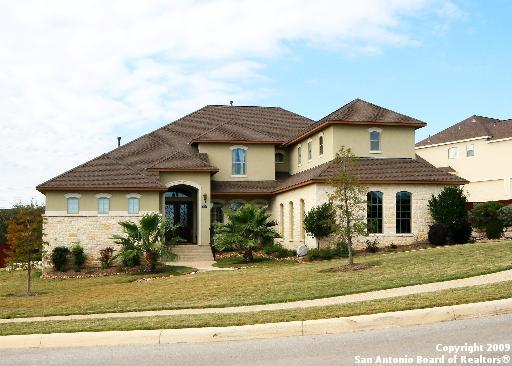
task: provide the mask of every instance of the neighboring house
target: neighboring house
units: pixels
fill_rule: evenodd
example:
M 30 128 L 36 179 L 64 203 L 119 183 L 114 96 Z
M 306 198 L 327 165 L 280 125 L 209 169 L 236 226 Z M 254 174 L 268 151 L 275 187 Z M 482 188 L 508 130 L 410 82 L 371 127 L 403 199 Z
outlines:
M 512 196 L 512 120 L 502 120 L 474 115 L 416 144 L 416 154 L 430 163 L 469 181 L 464 187 L 469 201 L 474 203 L 495 200 L 511 202 Z
M 93 255 L 100 249 L 112 244 L 111 236 L 120 231 L 119 220 L 135 220 L 146 212 L 157 211 L 181 226 L 180 236 L 191 244 L 208 245 L 210 241 L 210 227 L 213 222 L 223 220 L 227 207 L 235 208 L 247 202 L 268 205 L 282 235 L 281 241 L 286 247 L 295 248 L 303 243 L 315 247 L 315 240 L 304 233 L 303 218 L 308 209 L 327 201 L 331 188 L 328 183 L 336 170 L 333 160 L 337 151 L 343 146 L 350 147 L 361 160 L 357 175 L 369 188 L 368 219 L 376 223 L 374 236 L 382 243 L 408 243 L 425 239 L 430 221 L 427 203 L 432 194 L 436 194 L 446 185 L 459 185 L 467 182 L 416 158 L 414 149 L 415 129 L 423 127 L 425 123 L 372 104 L 356 99 L 317 122 L 280 108 L 271 107 L 207 106 L 157 130 L 73 169 L 38 186 L 38 190 L 46 195 L 46 218 L 44 230 L 48 248 L 79 242 Z

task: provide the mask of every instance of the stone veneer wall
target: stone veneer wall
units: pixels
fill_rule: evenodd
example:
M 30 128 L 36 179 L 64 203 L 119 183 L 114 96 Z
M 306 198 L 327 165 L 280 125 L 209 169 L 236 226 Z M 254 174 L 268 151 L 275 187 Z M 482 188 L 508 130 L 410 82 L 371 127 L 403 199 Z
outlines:
M 140 216 L 46 216 L 43 227 L 45 262 L 45 266 L 49 265 L 48 260 L 48 256 L 55 247 L 60 246 L 72 247 L 77 242 L 83 247 L 86 254 L 93 263 L 98 260 L 100 250 L 108 247 L 119 248 L 112 239 L 113 235 L 122 233 L 122 229 L 118 222 L 123 221 L 131 221 L 138 222 Z
M 428 207 L 428 201 L 432 196 L 440 193 L 444 187 L 440 185 L 422 184 L 384 184 L 367 186 L 369 191 L 383 191 L 383 234 L 373 234 L 368 237 L 359 237 L 354 246 L 359 249 L 364 247 L 367 239 L 377 239 L 380 246 L 387 246 L 392 244 L 405 245 L 427 240 L 429 226 L 432 222 Z M 322 184 L 314 184 L 277 195 L 272 204 L 272 215 L 278 222 L 280 215 L 280 204 L 283 204 L 284 212 L 284 232 L 283 238 L 278 240 L 287 248 L 295 249 L 300 245 L 305 244 L 311 248 L 316 247 L 316 240 L 305 234 L 302 239 L 300 231 L 302 227 L 300 222 L 301 218 L 299 213 L 300 199 L 304 200 L 306 214 L 313 207 L 328 201 L 328 195 L 332 191 L 332 187 Z M 412 193 L 412 234 L 397 234 L 395 229 L 396 221 L 396 192 L 407 191 Z M 293 202 L 294 212 L 293 239 L 290 235 L 289 208 L 289 201 Z M 321 241 L 321 246 L 329 245 L 333 240 L 328 238 Z

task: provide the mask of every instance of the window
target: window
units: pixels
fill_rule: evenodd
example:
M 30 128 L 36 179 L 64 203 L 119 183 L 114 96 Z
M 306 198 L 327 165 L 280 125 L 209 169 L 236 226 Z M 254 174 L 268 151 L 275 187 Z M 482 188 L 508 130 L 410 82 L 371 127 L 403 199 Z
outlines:
M 70 214 L 78 214 L 79 212 L 79 198 L 77 197 L 68 197 L 67 200 L 67 213 Z
M 239 148 L 232 148 L 232 175 L 237 176 L 244 176 L 247 174 L 246 169 L 246 150 L 247 149 L 238 147 Z
M 284 161 L 284 154 L 279 152 L 275 154 L 275 163 L 283 163 Z
M 140 199 L 136 197 L 132 197 L 128 198 L 128 213 L 131 214 L 139 214 L 140 208 Z
M 319 155 L 322 156 L 324 151 L 324 140 L 323 135 L 320 135 L 319 140 Z
M 301 151 L 301 146 L 299 146 L 297 150 L 298 156 L 298 165 L 301 165 L 302 158 Z
M 378 130 L 373 129 L 375 130 L 370 130 L 370 151 L 373 152 L 380 152 L 381 148 L 381 132 Z
M 396 233 L 411 233 L 411 193 L 403 191 L 396 194 Z
M 211 209 L 211 224 L 218 223 L 222 223 L 224 220 L 223 206 L 219 203 L 213 203 Z
M 284 205 L 281 203 L 279 206 L 279 232 L 282 237 L 284 237 Z
M 109 198 L 105 197 L 101 197 L 99 198 L 98 199 L 98 214 L 108 214 L 109 212 Z
M 305 204 L 304 199 L 300 199 L 300 236 L 301 240 L 305 240 L 304 217 L 305 217 Z
M 466 145 L 466 155 L 467 157 L 471 157 L 474 156 L 474 146 L 473 144 L 470 144 Z
M 307 148 L 308 160 L 311 160 L 312 158 L 312 142 L 310 139 L 307 143 Z
M 292 201 L 290 201 L 289 204 L 289 240 L 292 241 L 293 241 L 294 237 L 294 206 Z
M 457 149 L 456 147 L 452 147 L 448 149 L 448 158 L 451 159 L 455 159 L 457 156 Z
M 371 191 L 367 193 L 367 225 L 369 233 L 383 233 L 383 193 L 379 191 Z
M 229 207 L 231 210 L 235 211 L 239 209 L 240 207 L 244 205 L 244 203 L 239 201 L 235 201 L 237 202 L 232 202 Z

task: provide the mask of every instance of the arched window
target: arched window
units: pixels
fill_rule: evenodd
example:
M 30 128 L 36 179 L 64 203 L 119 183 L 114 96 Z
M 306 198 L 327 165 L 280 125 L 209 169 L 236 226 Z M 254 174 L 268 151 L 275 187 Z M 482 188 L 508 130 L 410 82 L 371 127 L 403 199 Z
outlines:
M 238 147 L 236 148 L 232 148 L 232 175 L 235 176 L 244 176 L 247 174 L 246 165 L 246 152 L 247 154 L 246 148 Z
M 383 193 L 379 191 L 371 191 L 367 193 L 367 227 L 368 233 L 383 233 Z
M 323 155 L 324 151 L 324 139 L 323 135 L 320 135 L 319 140 L 319 154 L 320 156 Z
M 279 152 L 275 154 L 275 163 L 283 163 L 284 161 L 284 154 Z
M 101 197 L 99 198 L 98 199 L 98 214 L 108 214 L 109 212 L 109 198 L 105 197 Z
M 297 150 L 298 158 L 298 165 L 301 165 L 302 160 L 301 147 L 302 146 L 298 146 Z
M 281 203 L 279 206 L 279 232 L 282 237 L 284 237 L 284 205 Z
M 224 220 L 223 206 L 219 203 L 213 203 L 211 209 L 211 224 L 218 223 L 222 223 Z
M 305 217 L 305 204 L 304 199 L 300 199 L 300 236 L 301 240 L 305 240 L 304 217 Z
M 140 209 L 140 199 L 137 197 L 132 197 L 128 198 L 128 213 L 131 214 L 138 214 Z
M 294 206 L 292 201 L 290 201 L 289 204 L 289 240 L 292 241 L 294 240 Z
M 370 152 L 380 152 L 381 150 L 381 130 L 379 129 L 371 129 L 369 130 L 370 134 Z
M 402 191 L 397 193 L 396 194 L 396 233 L 411 233 L 411 192 Z

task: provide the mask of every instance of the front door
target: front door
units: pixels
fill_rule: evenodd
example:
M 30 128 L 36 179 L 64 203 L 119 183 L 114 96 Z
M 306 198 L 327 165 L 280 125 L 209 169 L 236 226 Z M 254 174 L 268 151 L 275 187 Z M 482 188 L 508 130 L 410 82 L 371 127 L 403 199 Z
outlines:
M 177 233 L 179 237 L 187 243 L 193 243 L 193 203 L 184 201 L 182 202 L 166 202 L 165 206 L 166 216 L 169 221 L 174 225 L 179 225 Z

